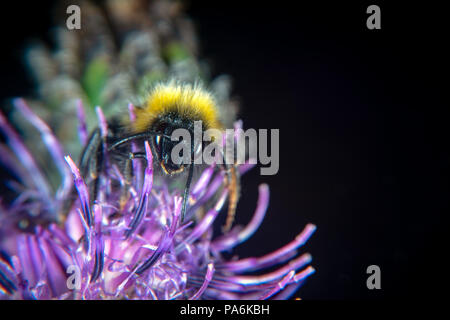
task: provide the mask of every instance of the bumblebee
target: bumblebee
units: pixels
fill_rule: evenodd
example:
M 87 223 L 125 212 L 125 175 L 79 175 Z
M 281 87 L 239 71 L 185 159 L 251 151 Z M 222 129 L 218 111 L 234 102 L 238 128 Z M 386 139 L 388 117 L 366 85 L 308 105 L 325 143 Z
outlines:
M 224 132 L 225 128 L 219 118 L 219 111 L 214 96 L 200 85 L 183 84 L 172 81 L 167 83 L 160 83 L 154 86 L 143 101 L 143 105 L 135 107 L 135 120 L 130 122 L 129 117 L 118 118 L 114 117 L 108 121 L 108 134 L 106 138 L 102 137 L 100 128 L 96 128 L 92 133 L 81 155 L 80 164 L 81 173 L 89 182 L 94 200 L 97 194 L 99 173 L 104 169 L 105 163 L 104 154 L 111 155 L 109 160 L 118 161 L 122 158 L 125 181 L 130 181 L 131 175 L 131 161 L 137 158 L 145 158 L 145 152 L 132 152 L 130 142 L 148 141 L 154 158 L 164 175 L 174 178 L 187 170 L 187 177 L 183 193 L 183 198 L 181 212 L 181 221 L 185 220 L 190 188 L 193 179 L 194 159 L 198 148 L 194 148 L 195 144 L 190 144 L 190 163 L 181 163 L 174 161 L 171 156 L 173 149 L 179 142 L 171 139 L 172 133 L 178 129 L 185 129 L 193 138 L 195 122 L 200 120 L 202 132 L 209 129 L 215 129 Z M 229 230 L 233 222 L 239 194 L 239 177 L 235 165 L 224 161 L 221 170 L 225 170 L 226 185 L 229 189 L 228 202 L 228 214 L 224 231 Z M 219 142 L 214 140 L 209 142 L 202 141 L 203 144 Z M 108 153 L 103 152 L 106 144 Z

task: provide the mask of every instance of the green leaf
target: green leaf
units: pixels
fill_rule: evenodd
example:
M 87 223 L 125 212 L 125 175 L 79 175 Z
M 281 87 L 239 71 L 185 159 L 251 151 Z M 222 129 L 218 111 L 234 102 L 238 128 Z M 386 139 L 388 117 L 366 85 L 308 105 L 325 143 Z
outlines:
M 139 95 L 144 96 L 148 93 L 149 89 L 156 83 L 165 79 L 166 75 L 163 71 L 159 70 L 155 70 L 150 72 L 145 75 L 140 79 L 138 84 L 137 91 Z
M 86 68 L 82 78 L 82 86 L 85 91 L 90 103 L 91 109 L 98 105 L 102 105 L 101 96 L 102 91 L 104 87 L 108 77 L 109 68 L 108 63 L 106 57 L 101 56 L 94 59 L 90 62 Z
M 171 42 L 164 47 L 163 52 L 163 56 L 166 61 L 170 63 L 171 63 L 184 60 L 190 57 L 191 56 L 187 49 L 180 43 L 178 42 Z

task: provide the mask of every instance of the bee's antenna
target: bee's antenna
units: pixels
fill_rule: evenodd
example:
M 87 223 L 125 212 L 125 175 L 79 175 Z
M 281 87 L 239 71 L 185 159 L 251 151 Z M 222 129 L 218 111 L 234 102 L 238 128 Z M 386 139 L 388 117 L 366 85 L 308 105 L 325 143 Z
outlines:
M 108 151 L 110 151 L 123 144 L 132 140 L 138 139 L 141 138 L 146 138 L 154 136 L 162 136 L 170 139 L 171 137 L 161 133 L 153 132 L 143 132 L 145 133 L 140 133 L 132 135 L 129 136 L 121 139 L 122 140 L 117 141 L 110 146 L 109 145 Z

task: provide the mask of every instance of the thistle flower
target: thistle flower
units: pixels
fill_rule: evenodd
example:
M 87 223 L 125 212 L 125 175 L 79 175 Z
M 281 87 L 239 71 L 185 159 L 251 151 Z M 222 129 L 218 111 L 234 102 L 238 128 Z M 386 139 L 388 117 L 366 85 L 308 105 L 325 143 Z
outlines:
M 197 221 L 180 222 L 181 198 L 178 191 L 170 191 L 166 183 L 153 185 L 153 164 L 149 144 L 145 143 L 147 161 L 140 163 L 146 169 L 137 171 L 130 184 L 126 184 L 117 166 L 108 164 L 100 175 L 100 185 L 97 199 L 92 200 L 77 166 L 71 157 L 62 155 L 64 148 L 43 121 L 31 111 L 24 99 L 16 99 L 13 104 L 40 133 L 41 138 L 59 171 L 62 182 L 54 195 L 34 158 L 4 116 L 0 114 L 0 127 L 10 148 L 3 145 L 0 160 L 17 176 L 20 183 L 20 194 L 9 206 L 2 203 L 0 217 L 0 297 L 14 299 L 245 299 L 288 298 L 315 270 L 309 265 L 311 258 L 309 254 L 297 255 L 298 250 L 314 232 L 315 226 L 310 224 L 291 242 L 279 249 L 260 257 L 226 260 L 223 254 L 248 239 L 262 223 L 269 201 L 269 187 L 264 184 L 259 187 L 259 198 L 253 218 L 245 227 L 237 226 L 219 236 L 214 236 L 212 226 L 227 197 L 223 173 L 210 166 L 203 171 L 190 193 L 191 211 L 200 209 L 218 193 L 217 202 Z M 17 228 L 17 219 L 24 217 L 47 223 L 37 225 L 32 232 L 24 232 Z M 56 219 L 71 196 L 71 180 L 79 196 L 63 221 Z M 105 134 L 108 126 L 99 107 L 99 126 Z M 83 112 L 79 112 L 80 117 L 79 136 L 85 138 Z M 128 200 L 123 204 L 120 199 L 125 187 L 129 192 Z M 248 163 L 238 167 L 242 174 L 252 167 Z M 262 272 L 275 266 L 275 271 Z
M 167 181 L 158 181 L 153 173 L 152 154 L 145 143 L 146 159 L 133 159 L 133 178 L 127 182 L 118 167 L 108 161 L 100 173 L 98 193 L 94 200 L 76 164 L 88 136 L 88 129 L 98 125 L 104 137 L 108 131 L 107 118 L 125 108 L 131 97 L 137 97 L 156 81 L 172 78 L 188 82 L 202 80 L 209 85 L 223 112 L 221 119 L 227 128 L 233 126 L 237 108 L 230 96 L 230 80 L 225 75 L 209 80 L 207 65 L 198 59 L 196 38 L 190 19 L 184 16 L 177 1 L 163 0 L 104 1 L 105 10 L 100 10 L 92 2 L 79 0 L 83 15 L 82 30 L 70 31 L 63 26 L 57 27 L 57 49 L 54 54 L 42 45 L 29 46 L 27 59 L 37 81 L 37 99 L 15 99 L 7 117 L 0 113 L 0 130 L 7 144 L 0 144 L 0 166 L 7 169 L 13 179 L 7 182 L 15 197 L 0 196 L 0 299 L 282 299 L 290 297 L 313 271 L 310 254 L 297 254 L 316 228 L 310 224 L 292 241 L 276 251 L 257 257 L 227 259 L 228 253 L 252 236 L 263 221 L 269 201 L 269 187 L 264 184 L 259 187 L 259 197 L 253 217 L 246 226 L 236 226 L 222 235 L 214 235 L 214 223 L 227 197 L 224 174 L 213 165 L 205 168 L 189 192 L 189 220 L 180 222 L 181 200 L 180 192 L 169 187 Z M 238 167 L 241 175 L 252 168 L 250 163 Z M 130 120 L 134 117 L 133 104 L 128 104 Z M 238 121 L 234 125 L 238 130 L 242 124 Z

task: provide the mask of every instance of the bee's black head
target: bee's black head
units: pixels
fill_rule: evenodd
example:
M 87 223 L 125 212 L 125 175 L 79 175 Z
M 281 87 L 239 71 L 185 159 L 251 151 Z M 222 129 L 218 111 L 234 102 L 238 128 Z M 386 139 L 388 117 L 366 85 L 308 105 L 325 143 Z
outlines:
M 162 134 L 154 137 L 154 147 L 156 155 L 162 168 L 166 174 L 173 174 L 181 172 L 188 166 L 191 164 L 191 159 L 193 159 L 193 153 L 194 147 L 190 144 L 194 144 L 193 123 L 191 120 L 181 118 L 177 115 L 168 114 L 155 123 L 152 129 Z

